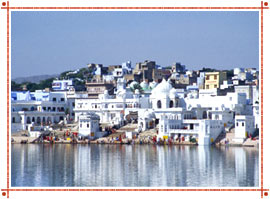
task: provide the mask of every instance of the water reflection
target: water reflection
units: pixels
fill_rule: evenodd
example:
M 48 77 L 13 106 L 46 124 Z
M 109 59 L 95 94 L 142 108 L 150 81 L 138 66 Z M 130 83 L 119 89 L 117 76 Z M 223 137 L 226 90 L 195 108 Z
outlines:
M 58 186 L 62 186 L 113 187 L 117 186 L 126 187 L 137 187 L 141 186 L 148 187 L 202 187 L 235 186 L 239 187 L 259 186 L 259 152 L 257 148 L 225 147 L 183 146 L 167 146 L 137 145 L 133 146 L 127 145 L 72 145 L 66 144 L 53 145 L 45 144 L 41 145 L 35 144 L 24 145 L 14 144 L 12 147 L 12 165 L 11 178 L 12 186 L 35 186 L 39 187 Z

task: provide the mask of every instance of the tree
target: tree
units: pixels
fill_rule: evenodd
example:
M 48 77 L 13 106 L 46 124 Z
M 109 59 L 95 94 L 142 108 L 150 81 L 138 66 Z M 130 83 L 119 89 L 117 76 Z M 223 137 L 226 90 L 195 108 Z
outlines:
M 142 88 L 139 84 L 135 84 L 134 86 L 130 88 L 132 92 L 135 92 L 136 88 L 137 89 L 141 92 L 139 93 L 143 93 L 143 89 Z
M 14 91 L 18 91 L 22 90 L 21 85 L 22 84 L 18 84 L 14 81 L 11 81 L 11 90 Z

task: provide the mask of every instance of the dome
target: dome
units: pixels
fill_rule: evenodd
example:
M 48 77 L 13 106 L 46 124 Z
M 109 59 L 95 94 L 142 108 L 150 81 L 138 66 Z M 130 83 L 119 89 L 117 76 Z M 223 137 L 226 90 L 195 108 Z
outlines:
M 149 88 L 149 86 L 147 82 L 145 81 L 144 81 L 140 83 L 141 88 L 144 90 L 148 90 Z
M 143 117 L 143 118 L 148 119 L 152 119 L 156 118 L 155 115 L 155 114 L 152 110 L 148 110 L 148 109 L 144 112 Z
M 129 86 L 131 86 L 129 87 L 133 89 L 135 85 L 139 85 L 139 83 L 135 81 L 134 81 L 132 82 L 131 82 Z
M 157 85 L 152 91 L 152 95 L 154 95 L 158 96 L 162 94 L 165 95 L 163 94 L 169 95 L 170 90 L 173 88 L 169 80 L 167 82 L 164 78 L 162 81 L 162 82 Z
M 150 83 L 149 86 L 150 89 L 154 89 L 158 84 L 154 81 Z

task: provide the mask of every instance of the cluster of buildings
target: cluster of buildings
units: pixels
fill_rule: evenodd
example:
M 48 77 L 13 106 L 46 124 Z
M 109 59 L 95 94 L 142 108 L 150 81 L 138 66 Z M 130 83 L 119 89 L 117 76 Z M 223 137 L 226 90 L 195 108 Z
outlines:
M 215 141 L 220 134 L 235 128 L 235 141 L 240 143 L 244 141 L 246 137 L 258 131 L 260 123 L 259 110 L 259 72 L 253 68 L 246 69 L 236 68 L 232 71 L 211 71 L 205 70 L 195 71 L 187 70 L 185 66 L 179 63 L 174 63 L 171 67 L 162 68 L 153 61 L 146 61 L 142 63 L 137 63 L 134 70 L 131 66 L 131 62 L 126 62 L 121 65 L 104 67 L 100 64 L 89 64 L 93 72 L 93 78 L 85 83 L 86 91 L 82 92 L 77 92 L 72 85 L 72 80 L 54 80 L 51 91 L 19 92 L 11 92 L 11 103 L 12 132 L 27 130 L 32 126 L 48 125 L 61 122 L 77 122 L 80 135 L 94 139 L 105 135 L 103 126 L 121 127 L 129 123 L 137 123 L 137 132 L 142 132 L 151 129 L 156 129 L 158 138 L 166 139 L 170 138 L 186 140 L 195 139 L 199 145 L 208 145 Z

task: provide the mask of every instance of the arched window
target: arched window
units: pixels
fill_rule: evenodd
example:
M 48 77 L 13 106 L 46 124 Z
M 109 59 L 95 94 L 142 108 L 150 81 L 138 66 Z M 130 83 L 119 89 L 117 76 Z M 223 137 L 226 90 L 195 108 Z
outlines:
M 32 117 L 32 122 L 35 122 L 35 117 Z
M 173 108 L 174 104 L 174 103 L 171 99 L 170 102 L 169 107 L 172 108 Z
M 31 121 L 30 117 L 27 117 L 27 124 L 30 124 L 31 122 Z
M 41 118 L 39 117 L 37 117 L 37 123 L 40 124 L 41 122 Z
M 161 101 L 159 99 L 157 103 L 157 108 L 161 109 L 159 108 L 161 108 Z

